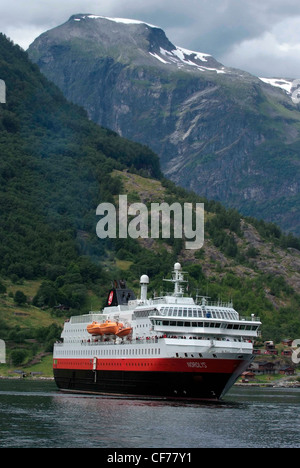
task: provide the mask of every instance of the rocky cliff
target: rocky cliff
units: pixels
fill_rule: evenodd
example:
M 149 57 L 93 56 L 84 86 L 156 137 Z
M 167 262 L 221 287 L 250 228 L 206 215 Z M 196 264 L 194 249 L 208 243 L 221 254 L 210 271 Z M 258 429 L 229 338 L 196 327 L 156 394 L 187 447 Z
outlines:
M 300 234 L 300 114 L 298 106 L 285 91 L 243 71 L 225 67 L 208 54 L 190 51 L 173 45 L 160 28 L 136 21 L 80 14 L 72 16 L 66 23 L 43 34 L 35 40 L 28 50 L 30 58 L 37 63 L 45 75 L 60 87 L 68 99 L 84 107 L 92 120 L 117 132 L 124 137 L 147 145 L 159 155 L 163 172 L 176 183 L 211 199 L 221 200 L 224 205 L 235 207 L 243 213 L 277 223 L 285 230 Z

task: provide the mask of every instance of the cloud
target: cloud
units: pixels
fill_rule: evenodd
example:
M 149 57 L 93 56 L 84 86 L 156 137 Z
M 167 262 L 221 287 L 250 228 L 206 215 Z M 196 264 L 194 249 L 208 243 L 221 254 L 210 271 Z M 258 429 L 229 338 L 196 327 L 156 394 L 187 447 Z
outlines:
M 268 76 L 284 74 L 293 77 L 300 75 L 300 60 L 299 56 L 300 38 L 298 33 L 300 24 L 300 2 L 295 0 L 208 0 L 126 0 L 63 0 L 11 0 L 0 0 L 1 13 L 0 22 L 0 30 L 25 49 L 41 33 L 67 21 L 72 14 L 88 12 L 105 16 L 115 16 L 142 20 L 161 27 L 174 44 L 187 48 L 211 54 L 227 66 L 234 66 L 259 75 L 263 74 Z
M 221 57 L 221 61 L 227 64 L 230 60 L 230 65 L 236 67 L 249 71 L 255 75 L 269 77 L 273 76 L 291 78 L 300 78 L 300 39 L 297 33 L 300 29 L 300 16 L 293 18 L 288 18 L 279 23 L 268 31 L 257 37 L 249 40 L 245 40 L 240 43 L 235 45 Z

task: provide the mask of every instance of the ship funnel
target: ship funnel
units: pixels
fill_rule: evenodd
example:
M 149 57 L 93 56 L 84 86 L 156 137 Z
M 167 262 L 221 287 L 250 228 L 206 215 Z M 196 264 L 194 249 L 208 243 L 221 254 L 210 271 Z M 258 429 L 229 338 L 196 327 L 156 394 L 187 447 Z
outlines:
M 149 277 L 146 275 L 142 275 L 140 279 L 141 291 L 141 299 L 142 301 L 146 301 L 147 299 L 147 286 L 149 283 Z

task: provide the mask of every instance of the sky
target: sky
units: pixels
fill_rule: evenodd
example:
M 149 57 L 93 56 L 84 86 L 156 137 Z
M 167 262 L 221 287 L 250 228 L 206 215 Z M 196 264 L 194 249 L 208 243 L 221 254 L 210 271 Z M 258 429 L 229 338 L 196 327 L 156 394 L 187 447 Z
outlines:
M 162 28 L 171 42 L 176 45 L 192 50 L 210 54 L 225 66 L 239 68 L 261 77 L 271 77 L 300 78 L 300 0 L 97 0 L 0 0 L 0 31 L 16 43 L 26 50 L 32 41 L 43 32 L 67 21 L 71 15 L 79 13 L 90 13 L 103 16 L 128 18 L 144 21 Z

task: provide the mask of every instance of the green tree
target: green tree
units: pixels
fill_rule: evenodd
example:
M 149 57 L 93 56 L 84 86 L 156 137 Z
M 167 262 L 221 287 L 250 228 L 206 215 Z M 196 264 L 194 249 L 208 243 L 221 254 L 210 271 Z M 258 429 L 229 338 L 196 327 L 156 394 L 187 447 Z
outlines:
M 26 303 L 27 301 L 27 297 L 22 291 L 18 290 L 17 290 L 14 296 L 14 301 L 15 301 L 17 305 L 22 305 Z
M 14 366 L 21 365 L 25 360 L 27 356 L 27 354 L 26 350 L 22 349 L 16 349 L 11 352 L 11 359 Z

